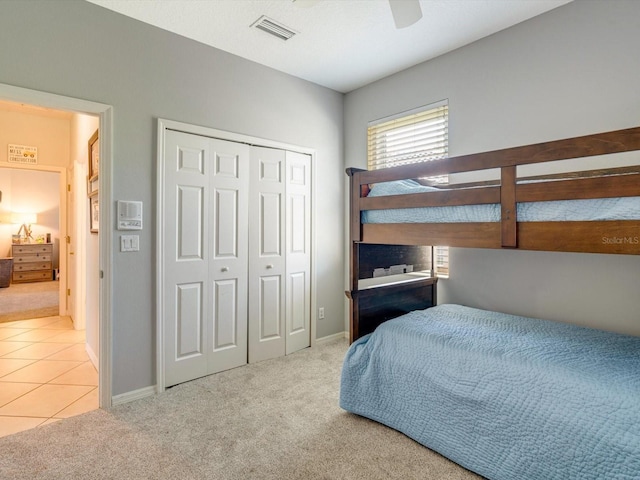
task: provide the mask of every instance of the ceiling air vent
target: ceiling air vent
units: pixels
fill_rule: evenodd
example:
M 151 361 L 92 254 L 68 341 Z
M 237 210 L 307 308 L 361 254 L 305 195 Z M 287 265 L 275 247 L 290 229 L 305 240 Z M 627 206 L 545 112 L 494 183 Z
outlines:
M 265 16 L 262 16 L 255 22 L 250 26 L 264 31 L 285 41 L 293 37 L 297 32 Z

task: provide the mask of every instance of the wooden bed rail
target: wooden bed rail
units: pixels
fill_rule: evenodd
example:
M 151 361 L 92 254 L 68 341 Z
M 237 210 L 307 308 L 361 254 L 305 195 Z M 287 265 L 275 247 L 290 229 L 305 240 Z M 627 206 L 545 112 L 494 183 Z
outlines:
M 372 183 L 433 176 L 513 166 L 532 164 L 626 152 L 640 149 L 640 126 L 616 131 L 504 149 L 449 158 L 438 161 L 417 163 L 394 169 L 367 170 L 351 169 L 353 176 L 357 176 L 360 185 Z
M 598 252 L 607 253 L 640 253 L 640 247 L 616 247 L 607 244 L 606 239 L 624 235 L 634 241 L 640 234 L 640 221 L 624 221 L 613 230 L 614 222 L 583 222 L 586 241 L 571 240 L 576 246 L 567 245 L 553 246 L 553 237 L 547 237 L 546 231 L 557 232 L 568 223 L 538 222 L 534 225 L 519 224 L 516 217 L 517 203 L 529 202 L 636 196 L 640 196 L 640 166 L 614 168 L 522 178 L 517 178 L 516 171 L 517 166 L 572 159 L 640 150 L 640 127 L 451 158 L 439 161 L 414 164 L 396 168 L 371 171 L 354 168 L 346 169 L 350 179 L 351 220 L 350 237 L 353 242 L 382 243 L 393 243 L 394 233 L 399 243 L 423 246 L 428 239 L 430 245 L 464 246 L 486 248 L 519 248 L 541 250 Z M 466 224 L 360 224 L 361 211 L 370 210 L 500 203 L 502 220 L 498 223 Z M 378 197 L 367 197 L 370 184 L 407 179 L 415 179 L 446 174 L 479 171 L 486 169 L 500 169 L 500 181 L 447 185 L 440 191 Z M 535 239 L 527 238 L 524 243 L 520 241 L 523 233 L 528 234 L 533 231 Z M 589 232 L 588 224 L 595 228 L 595 233 Z M 578 227 L 578 222 L 571 222 L 572 227 Z M 575 229 L 575 236 L 584 235 Z

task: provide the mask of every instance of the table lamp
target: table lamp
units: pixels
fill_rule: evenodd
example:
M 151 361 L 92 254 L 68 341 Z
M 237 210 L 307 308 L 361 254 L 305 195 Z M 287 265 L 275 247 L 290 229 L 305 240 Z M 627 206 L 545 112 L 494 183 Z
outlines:
M 37 215 L 34 213 L 12 213 L 12 223 L 17 224 L 22 224 L 18 232 L 18 236 L 24 234 L 24 243 L 29 243 L 33 241 L 31 224 L 37 223 Z

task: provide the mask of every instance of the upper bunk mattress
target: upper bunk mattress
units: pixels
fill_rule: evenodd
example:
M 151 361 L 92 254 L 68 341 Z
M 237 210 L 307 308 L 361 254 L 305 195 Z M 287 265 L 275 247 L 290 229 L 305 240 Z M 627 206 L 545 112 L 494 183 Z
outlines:
M 621 197 L 616 198 L 590 199 L 518 203 L 517 208 L 517 220 L 522 222 L 533 221 L 595 221 L 618 220 L 640 220 L 640 197 Z M 501 218 L 501 204 L 406 208 L 383 210 L 370 210 L 362 212 L 362 223 L 452 223 L 475 222 L 499 222 Z M 373 197 L 437 191 L 442 191 L 442 189 L 422 185 L 412 180 L 402 180 L 398 181 L 378 183 L 373 186 L 368 196 Z
M 373 333 L 353 342 L 345 357 L 341 381 L 340 406 L 346 410 L 390 426 L 469 469 L 493 480 L 638 479 L 640 474 L 640 338 L 559 323 L 491 312 L 455 305 L 443 305 L 426 310 L 413 312 L 383 324 Z

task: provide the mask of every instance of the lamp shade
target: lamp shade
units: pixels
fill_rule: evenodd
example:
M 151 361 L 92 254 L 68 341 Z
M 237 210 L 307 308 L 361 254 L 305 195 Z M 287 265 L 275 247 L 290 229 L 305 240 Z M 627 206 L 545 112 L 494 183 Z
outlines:
M 37 223 L 37 215 L 34 213 L 17 213 L 13 212 L 11 216 L 11 222 L 15 224 L 30 224 Z

